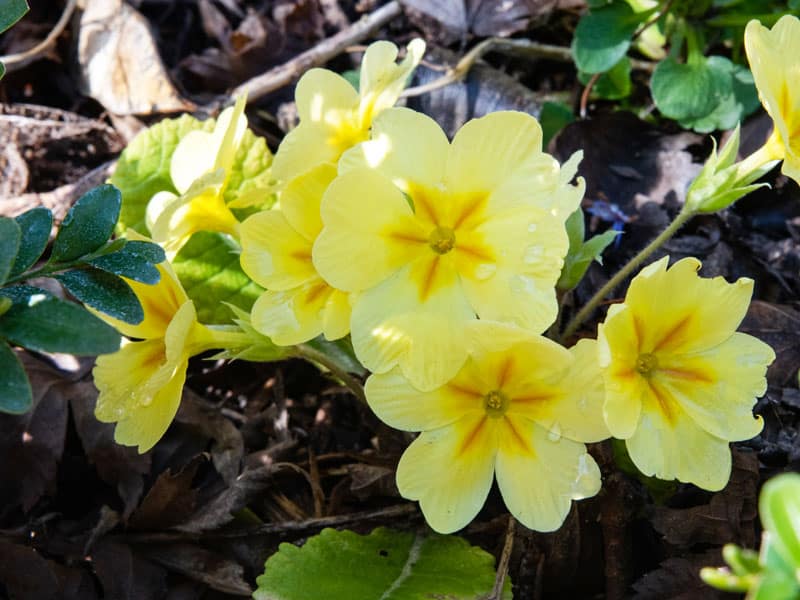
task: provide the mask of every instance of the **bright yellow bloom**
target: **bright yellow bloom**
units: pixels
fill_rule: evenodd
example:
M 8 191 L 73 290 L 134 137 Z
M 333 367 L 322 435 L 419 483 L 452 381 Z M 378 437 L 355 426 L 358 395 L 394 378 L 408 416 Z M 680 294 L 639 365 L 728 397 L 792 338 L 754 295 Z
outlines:
M 154 241 L 163 246 L 169 258 L 173 258 L 193 234 L 199 231 L 216 231 L 237 236 L 239 222 L 226 204 L 224 194 L 236 154 L 247 128 L 247 121 L 244 115 L 245 97 L 239 97 L 234 106 L 223 111 L 216 123 L 213 132 L 195 130 L 188 133 L 176 147 L 170 163 L 170 174 L 173 184 L 181 196 L 165 191 L 157 193 L 148 204 L 146 216 L 148 228 Z
M 773 134 L 765 147 L 766 159 L 783 159 L 782 172 L 800 184 L 800 88 L 797 84 L 800 80 L 800 20 L 795 16 L 783 15 L 770 31 L 756 20 L 750 21 L 746 27 L 744 40 L 747 55 L 761 101 L 774 123 Z
M 165 262 L 157 266 L 162 278 L 156 285 L 148 285 L 124 278 L 131 287 L 142 305 L 145 317 L 139 325 L 132 325 L 95 312 L 101 318 L 115 327 L 121 334 L 141 341 L 124 341 L 119 352 L 98 356 L 93 373 L 95 384 L 99 391 L 95 415 L 101 422 L 116 422 L 115 439 L 120 444 L 139 447 L 139 452 L 147 452 L 163 436 L 175 415 L 179 406 L 189 357 L 212 348 L 224 347 L 237 336 L 224 329 L 215 330 L 198 323 L 193 302 L 189 299 L 169 264 Z
M 555 159 L 541 151 L 541 129 L 535 118 L 520 112 L 497 112 L 465 124 L 450 144 L 440 127 L 428 117 L 407 109 L 395 108 L 383 112 L 373 124 L 373 139 L 348 151 L 339 162 L 339 177 L 329 186 L 320 208 L 324 227 L 313 248 L 313 263 L 324 279 L 339 290 L 359 293 L 353 301 L 351 332 L 356 354 L 367 369 L 381 374 L 399 363 L 404 375 L 419 389 L 430 390 L 451 379 L 466 361 L 464 326 L 476 317 L 512 323 L 539 334 L 553 322 L 557 312 L 555 288 L 569 244 L 563 221 L 579 204 L 584 188 L 583 180 L 569 186 L 578 165 L 575 159 L 561 169 Z
M 319 276 L 312 262 L 312 245 L 321 230 L 320 203 L 324 192 L 336 175 L 336 168 L 329 164 L 321 164 L 305 174 L 295 178 L 282 190 L 280 209 L 264 211 L 249 217 L 241 226 L 241 267 L 255 282 L 267 289 L 254 304 L 251 313 L 251 325 L 279 345 L 295 345 L 312 339 L 323 333 L 328 340 L 341 338 L 349 332 L 350 308 L 347 294 L 331 287 Z
M 603 387 L 596 359 L 595 340 L 583 340 L 570 351 L 543 337 L 514 327 L 478 320 L 470 326 L 471 350 L 468 360 L 451 381 L 429 392 L 419 392 L 396 368 L 388 373 L 371 375 L 365 388 L 368 402 L 377 415 L 389 425 L 406 431 L 423 431 L 402 456 L 397 471 L 397 486 L 404 497 L 418 501 L 429 525 L 439 533 L 450 533 L 467 525 L 483 506 L 495 476 L 507 508 L 525 526 L 542 532 L 560 528 L 573 500 L 593 496 L 601 488 L 600 471 L 582 442 L 596 442 L 610 436 L 602 418 Z
M 394 44 L 384 41 L 375 42 L 367 48 L 361 65 L 359 93 L 345 78 L 326 69 L 315 68 L 306 72 L 297 84 L 295 95 L 300 123 L 283 140 L 274 159 L 272 171 L 275 178 L 285 183 L 321 163 L 335 163 L 345 150 L 367 139 L 373 120 L 379 113 L 395 104 L 414 68 L 420 63 L 426 44 L 419 38 L 408 44 L 406 57 L 398 64 L 394 63 L 399 51 Z
M 749 335 L 735 331 L 747 311 L 754 282 L 744 277 L 729 285 L 721 276 L 711 279 L 701 278 L 696 274 L 701 265 L 696 258 L 684 258 L 667 270 L 668 256 L 642 270 L 632 281 L 624 302 L 611 307 L 598 332 L 599 359 L 606 386 L 604 415 L 611 434 L 625 440 L 631 458 L 642 473 L 664 479 L 677 479 L 713 491 L 723 488 L 729 479 L 732 464 L 728 442 L 748 439 L 761 432 L 762 420 L 751 413 L 755 399 L 766 391 L 765 371 L 776 355 L 768 345 Z

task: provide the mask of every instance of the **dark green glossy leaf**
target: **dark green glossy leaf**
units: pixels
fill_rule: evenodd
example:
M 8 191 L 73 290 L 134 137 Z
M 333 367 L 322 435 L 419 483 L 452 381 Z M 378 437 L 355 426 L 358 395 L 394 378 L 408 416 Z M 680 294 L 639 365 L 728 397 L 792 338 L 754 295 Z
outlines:
M 154 284 L 159 282 L 160 274 L 155 265 L 165 261 L 166 257 L 162 248 L 156 244 L 142 241 L 128 241 L 121 249 L 115 252 L 103 255 L 89 261 L 94 266 L 114 274 L 147 284 Z
M 60 299 L 44 290 L 28 286 L 14 286 L 0 290 L 0 296 L 8 297 L 14 302 L 13 306 L 0 317 L 0 336 L 17 345 L 37 351 L 70 353 L 77 355 L 94 355 L 113 352 L 119 348 L 120 336 L 116 330 L 80 306 Z
M 54 276 L 73 296 L 83 303 L 95 309 L 112 317 L 134 325 L 140 323 L 144 318 L 144 314 L 141 304 L 130 286 L 118 276 L 99 269 L 89 267 L 70 271 Z
M 113 185 L 103 185 L 88 192 L 80 198 L 70 210 L 62 223 L 54 243 L 50 262 L 67 262 L 77 259 L 98 249 L 109 239 L 119 216 L 121 204 L 121 194 Z
M 649 12 L 635 13 L 627 2 L 615 2 L 604 7 L 594 8 L 586 15 L 582 17 L 576 29 L 571 48 L 576 65 L 581 72 L 592 74 L 608 71 L 625 56 L 630 46 L 632 36 L 641 22 L 649 16 Z
M 5 217 L 0 217 L 0 285 L 2 285 L 8 278 L 15 261 L 19 249 L 21 234 L 20 229 L 17 223 L 13 219 Z
M 0 412 L 15 414 L 21 414 L 27 412 L 32 404 L 32 393 L 29 381 L 22 365 L 8 344 L 0 340 Z
M 8 29 L 28 12 L 29 8 L 28 4 L 26 0 L 0 0 L 0 33 Z
M 543 140 L 541 145 L 546 149 L 553 137 L 565 127 L 574 121 L 575 117 L 571 108 L 567 105 L 562 103 L 548 102 L 544 102 L 542 106 L 539 119 L 542 130 Z
M 46 248 L 52 227 L 52 214 L 50 209 L 39 207 L 30 210 L 15 218 L 22 234 L 20 245 L 16 260 L 11 271 L 11 276 L 19 275 L 31 267 L 41 256 Z

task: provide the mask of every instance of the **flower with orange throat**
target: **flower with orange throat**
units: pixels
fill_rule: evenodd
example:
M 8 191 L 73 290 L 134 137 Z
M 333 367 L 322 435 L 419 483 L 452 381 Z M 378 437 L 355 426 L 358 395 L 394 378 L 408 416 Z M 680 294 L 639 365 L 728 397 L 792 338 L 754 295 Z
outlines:
M 598 352 L 606 389 L 604 409 L 605 420 L 612 435 L 625 440 L 630 457 L 639 470 L 646 475 L 692 483 L 707 490 L 718 491 L 726 485 L 732 469 L 729 442 L 750 439 L 762 430 L 762 419 L 751 414 L 755 399 L 766 391 L 765 369 L 776 357 L 770 346 L 752 336 L 735 331 L 746 313 L 753 290 L 753 281 L 744 277 L 729 285 L 721 276 L 711 279 L 698 277 L 700 262 L 694 258 L 684 258 L 668 269 L 666 257 L 643 269 L 631 282 L 624 302 L 612 306 L 598 332 Z

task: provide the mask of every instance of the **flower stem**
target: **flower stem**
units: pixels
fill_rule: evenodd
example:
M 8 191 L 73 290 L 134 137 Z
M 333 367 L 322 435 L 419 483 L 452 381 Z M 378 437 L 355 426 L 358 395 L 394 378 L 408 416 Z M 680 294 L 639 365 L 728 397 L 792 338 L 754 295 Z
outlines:
M 317 350 L 306 344 L 295 345 L 295 356 L 306 359 L 319 364 L 325 367 L 341 381 L 362 403 L 367 404 L 366 397 L 363 386 L 359 380 L 348 372 L 347 369 L 340 365 L 337 361 L 321 351 Z
M 560 338 L 562 342 L 571 337 L 581 325 L 593 312 L 602 301 L 619 285 L 646 259 L 656 250 L 673 236 L 696 212 L 689 210 L 682 210 L 671 224 L 626 264 L 604 285 L 598 290 L 584 306 L 569 322 Z

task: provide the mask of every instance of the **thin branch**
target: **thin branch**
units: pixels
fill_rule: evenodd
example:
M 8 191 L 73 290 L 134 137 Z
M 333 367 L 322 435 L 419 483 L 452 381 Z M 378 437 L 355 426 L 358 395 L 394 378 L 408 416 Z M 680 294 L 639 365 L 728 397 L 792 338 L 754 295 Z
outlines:
M 291 83 L 312 67 L 321 66 L 350 46 L 362 40 L 373 32 L 401 14 L 400 4 L 393 0 L 350 26 L 285 63 L 247 81 L 235 88 L 231 95 L 235 97 L 246 93 L 248 105 L 255 102 L 272 92 Z
M 516 531 L 516 519 L 511 515 L 509 515 L 504 545 L 498 565 L 495 581 L 489 600 L 502 600 L 503 593 L 503 589 L 508 572 L 509 564 L 514 543 Z
M 49 49 L 55 44 L 56 40 L 63 31 L 68 23 L 77 4 L 77 0 L 68 0 L 68 1 L 57 23 L 45 39 L 30 49 L 23 52 L 4 56 L 0 56 L 0 60 L 5 66 L 7 72 L 12 72 L 20 69 L 37 60 L 46 54 Z

